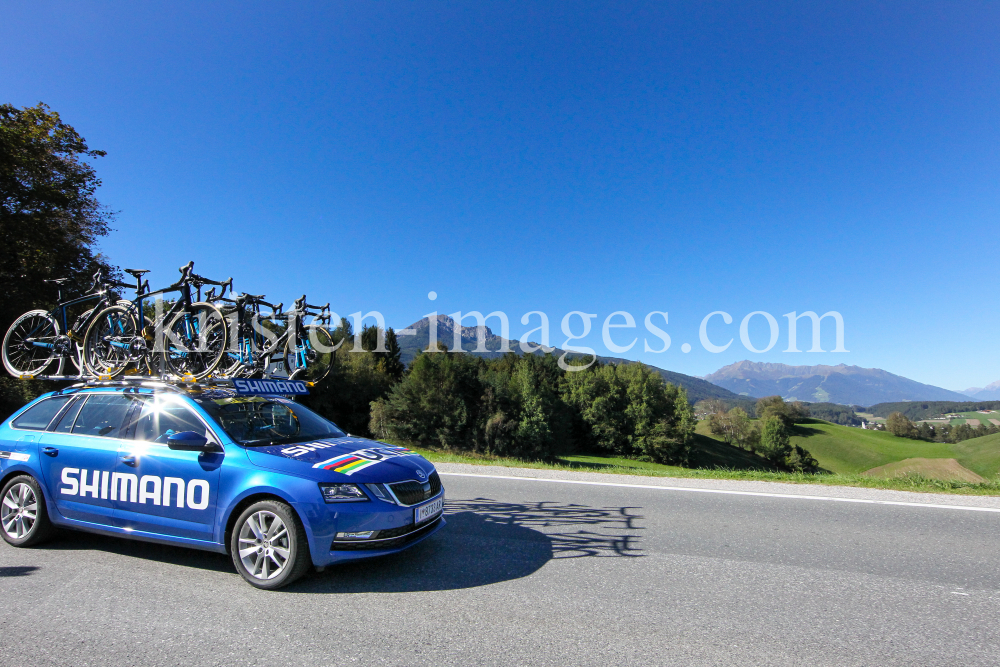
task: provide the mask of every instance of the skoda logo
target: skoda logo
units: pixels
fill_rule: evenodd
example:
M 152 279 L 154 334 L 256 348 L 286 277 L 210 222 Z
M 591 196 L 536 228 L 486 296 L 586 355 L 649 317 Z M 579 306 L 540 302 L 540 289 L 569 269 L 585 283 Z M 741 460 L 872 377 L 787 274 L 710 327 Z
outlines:
M 418 469 L 416 472 L 417 477 L 421 480 L 422 480 L 426 479 L 426 475 L 423 471 Z

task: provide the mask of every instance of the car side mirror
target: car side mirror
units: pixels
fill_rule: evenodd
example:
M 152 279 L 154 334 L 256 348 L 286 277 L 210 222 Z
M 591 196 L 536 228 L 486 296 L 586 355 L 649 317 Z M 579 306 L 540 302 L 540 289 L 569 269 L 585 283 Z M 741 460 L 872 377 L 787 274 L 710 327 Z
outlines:
M 202 434 L 192 431 L 184 431 L 168 435 L 167 442 L 168 448 L 175 450 L 192 451 L 208 451 L 209 440 Z

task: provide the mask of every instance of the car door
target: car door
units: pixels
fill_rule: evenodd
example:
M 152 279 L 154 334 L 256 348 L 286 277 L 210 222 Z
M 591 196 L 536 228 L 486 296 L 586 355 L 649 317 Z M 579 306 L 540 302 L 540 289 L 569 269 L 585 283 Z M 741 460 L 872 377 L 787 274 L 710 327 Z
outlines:
M 60 514 L 68 518 L 103 525 L 113 525 L 113 510 L 111 497 L 113 476 L 119 445 L 118 436 L 131 401 L 120 393 L 88 393 L 74 397 L 73 401 L 39 437 L 40 463 L 48 491 Z
M 167 437 L 176 432 L 195 431 L 216 443 L 220 442 L 205 422 L 180 396 L 167 394 L 133 397 L 139 404 L 131 415 L 118 456 L 116 474 L 129 488 L 129 494 L 120 493 L 114 501 L 116 525 L 127 529 L 169 536 L 210 541 L 214 538 L 215 517 L 221 466 L 225 456 L 221 446 L 211 452 L 172 450 L 167 446 Z

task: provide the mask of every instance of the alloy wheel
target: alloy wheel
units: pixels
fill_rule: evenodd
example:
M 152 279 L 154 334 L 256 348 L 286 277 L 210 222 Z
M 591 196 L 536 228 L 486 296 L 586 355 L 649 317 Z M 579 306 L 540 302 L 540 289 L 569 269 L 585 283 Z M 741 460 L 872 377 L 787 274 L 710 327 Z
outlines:
M 239 557 L 246 571 L 255 578 L 264 580 L 273 579 L 283 572 L 290 556 L 290 541 L 287 528 L 281 518 L 269 511 L 260 511 L 251 515 L 241 526 L 239 536 Z
M 0 524 L 7 535 L 14 539 L 21 539 L 31 532 L 37 517 L 37 501 L 34 491 L 28 484 L 20 483 L 11 487 L 5 495 L 0 506 Z

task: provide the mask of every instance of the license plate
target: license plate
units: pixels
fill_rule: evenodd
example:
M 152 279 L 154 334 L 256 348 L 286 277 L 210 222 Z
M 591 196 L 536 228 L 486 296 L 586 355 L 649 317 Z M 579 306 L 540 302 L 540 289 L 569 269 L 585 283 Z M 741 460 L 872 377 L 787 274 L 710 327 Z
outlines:
M 443 509 L 443 497 L 439 497 L 439 498 L 426 504 L 414 509 L 414 523 L 418 524 L 441 513 Z

